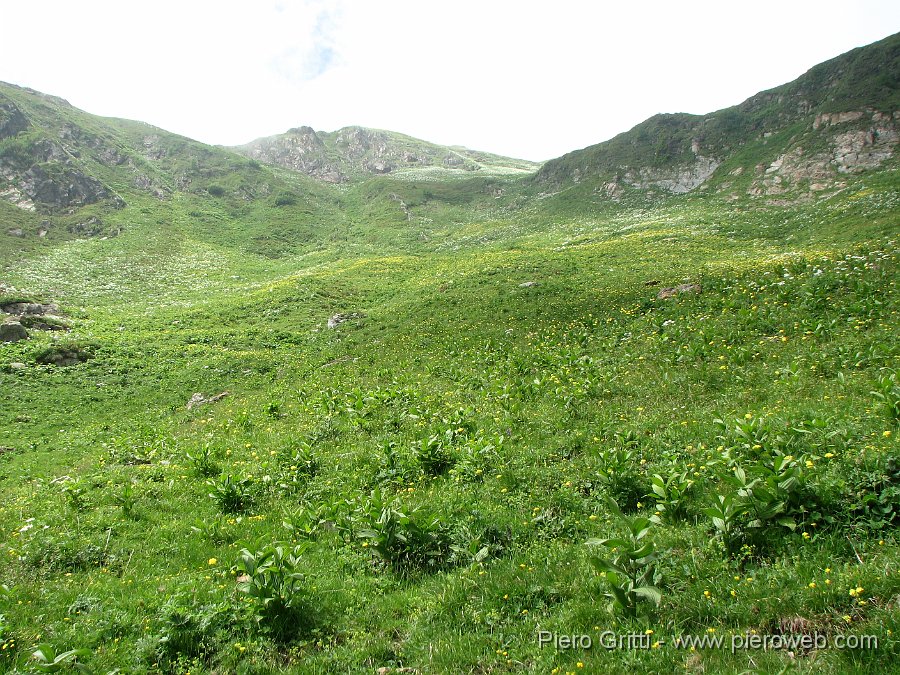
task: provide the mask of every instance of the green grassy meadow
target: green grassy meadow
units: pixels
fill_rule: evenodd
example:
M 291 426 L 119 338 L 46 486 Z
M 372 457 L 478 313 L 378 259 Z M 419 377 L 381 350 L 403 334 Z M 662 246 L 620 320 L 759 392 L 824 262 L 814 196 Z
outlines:
M 103 221 L 125 227 L 111 239 L 4 240 L 0 255 L 5 297 L 56 301 L 72 328 L 0 348 L 0 673 L 79 668 L 91 673 L 351 673 L 406 668 L 419 673 L 724 672 L 895 672 L 900 592 L 900 503 L 897 179 L 893 169 L 856 178 L 829 199 L 784 207 L 745 198 L 733 204 L 710 194 L 596 204 L 576 186 L 547 196 L 517 177 L 457 179 L 384 178 L 310 193 L 282 171 L 283 189 L 309 196 L 284 206 L 183 192 L 166 201 L 134 198 Z M 877 636 L 878 649 L 729 650 L 731 636 L 770 635 Z M 558 650 L 538 643 L 539 631 L 593 636 L 593 649 Z M 41 355 L 68 342 L 92 355 L 75 367 L 40 365 Z M 602 648 L 604 631 L 648 636 L 647 648 Z M 679 648 L 681 635 L 723 636 L 725 648 Z M 658 301 L 660 287 L 699 283 L 703 291 Z M 192 394 L 223 394 L 222 399 L 187 409 Z M 328 330 L 329 316 L 351 312 L 362 315 Z M 19 218 L 16 208 L 0 203 L 0 215 Z

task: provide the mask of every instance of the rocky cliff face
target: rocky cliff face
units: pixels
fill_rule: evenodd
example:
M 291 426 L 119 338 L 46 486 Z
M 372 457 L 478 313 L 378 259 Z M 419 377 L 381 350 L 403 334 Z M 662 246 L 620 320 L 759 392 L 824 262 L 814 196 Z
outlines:
M 757 164 L 754 168 L 755 176 L 746 192 L 754 196 L 779 195 L 793 188 L 803 186 L 813 193 L 841 186 L 841 175 L 858 173 L 877 168 L 895 155 L 900 137 L 900 110 L 889 113 L 869 110 L 817 115 L 812 122 L 812 131 L 818 131 L 825 143 L 825 148 L 807 150 L 801 143 L 778 155 L 770 164 Z
M 331 183 L 344 182 L 347 178 L 336 158 L 330 157 L 324 142 L 312 128 L 305 126 L 289 130 L 286 134 L 260 139 L 237 149 L 248 157 L 266 163 L 301 172 Z
M 20 110 L 10 101 L 0 102 L 0 140 L 12 137 L 27 129 L 29 125 L 27 120 Z
M 89 139 L 73 125 L 63 125 L 56 134 L 48 134 L 46 129 L 29 121 L 27 114 L 0 90 L 0 197 L 23 209 L 31 211 L 40 210 L 48 213 L 72 209 L 106 200 L 118 207 L 124 203 L 105 185 L 85 168 L 83 158 L 86 150 L 111 151 L 101 145 L 98 138 Z

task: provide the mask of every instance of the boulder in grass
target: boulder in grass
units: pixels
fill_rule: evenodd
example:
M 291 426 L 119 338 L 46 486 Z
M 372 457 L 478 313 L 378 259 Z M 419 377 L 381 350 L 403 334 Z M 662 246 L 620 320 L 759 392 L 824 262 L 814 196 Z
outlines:
M 16 321 L 8 321 L 0 324 L 0 342 L 5 342 L 9 343 L 16 342 L 27 339 L 28 335 L 26 328 Z
M 7 313 L 18 316 L 59 316 L 60 312 L 59 307 L 54 304 L 47 304 L 27 302 L 14 302 L 0 305 L 0 310 Z
M 332 316 L 328 319 L 327 326 L 329 329 L 333 329 L 342 323 L 351 320 L 364 318 L 365 314 L 358 312 L 352 312 L 348 313 L 339 313 Z
M 657 295 L 657 299 L 670 299 L 682 294 L 686 294 L 701 293 L 701 285 L 694 283 L 687 283 L 674 287 L 662 288 Z
M 230 395 L 229 391 L 225 391 L 210 397 L 206 397 L 201 393 L 198 392 L 193 394 L 187 404 L 187 409 L 190 410 L 203 405 L 216 402 Z
M 67 343 L 56 343 L 45 349 L 36 356 L 36 363 L 44 365 L 49 365 L 61 367 L 72 366 L 85 362 L 94 356 L 95 345 L 87 343 L 65 342 Z

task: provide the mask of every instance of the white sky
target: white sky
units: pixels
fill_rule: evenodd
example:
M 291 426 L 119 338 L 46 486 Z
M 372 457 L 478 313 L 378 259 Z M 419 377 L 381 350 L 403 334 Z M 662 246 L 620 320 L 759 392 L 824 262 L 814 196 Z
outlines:
M 658 2 L 455 0 L 299 0 L 127 2 L 25 0 L 3 4 L 0 79 L 60 96 L 90 113 L 136 119 L 212 144 L 234 145 L 303 125 L 329 131 L 352 124 L 393 130 L 442 144 L 455 144 L 521 158 L 543 160 L 610 138 L 658 112 L 705 113 L 738 103 L 757 92 L 790 81 L 821 61 L 900 31 L 900 2 L 869 0 Z

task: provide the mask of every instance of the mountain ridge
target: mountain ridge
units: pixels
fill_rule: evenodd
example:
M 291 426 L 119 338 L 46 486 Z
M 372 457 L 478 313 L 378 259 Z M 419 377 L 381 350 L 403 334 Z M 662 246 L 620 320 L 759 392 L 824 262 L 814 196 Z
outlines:
M 755 94 L 739 104 L 703 115 L 683 113 L 659 113 L 609 140 L 571 152 L 545 163 L 533 178 L 538 184 L 562 186 L 590 178 L 604 194 L 614 199 L 630 188 L 663 190 L 675 193 L 691 192 L 711 180 L 712 187 L 759 196 L 779 195 L 805 180 L 804 186 L 840 183 L 838 174 L 873 168 L 892 156 L 900 133 L 900 33 L 872 44 L 860 47 L 815 66 L 794 81 Z
M 235 151 L 265 163 L 302 172 L 330 183 L 344 183 L 356 178 L 402 172 L 409 169 L 441 168 L 454 173 L 528 173 L 537 169 L 541 163 L 504 157 L 491 153 L 473 150 L 460 146 L 442 146 L 398 132 L 353 125 L 330 132 L 316 131 L 307 125 L 293 128 L 282 134 L 259 138 L 246 144 L 232 147 Z
M 540 164 L 462 148 L 438 145 L 396 132 L 353 126 L 326 133 L 304 126 L 235 147 L 210 146 L 142 122 L 101 117 L 80 110 L 63 99 L 25 87 L 0 83 L 0 198 L 26 212 L 70 216 L 72 233 L 96 235 L 109 232 L 91 219 L 122 208 L 127 202 L 149 198 L 164 201 L 182 193 L 228 198 L 243 203 L 269 199 L 282 204 L 296 200 L 299 193 L 319 195 L 326 203 L 328 184 L 358 185 L 386 178 L 414 183 L 464 179 L 518 181 L 519 205 L 533 196 L 575 188 L 583 204 L 616 203 L 635 193 L 640 199 L 707 191 L 729 200 L 761 198 L 770 202 L 817 198 L 843 188 L 845 175 L 893 165 L 900 133 L 900 42 L 899 34 L 820 63 L 792 82 L 755 94 L 740 104 L 704 115 L 680 113 L 657 114 L 614 138 Z M 410 201 L 397 189 L 385 189 L 383 196 L 401 219 L 411 222 Z M 502 201 L 509 184 L 477 187 Z M 417 203 L 428 201 L 423 191 Z

